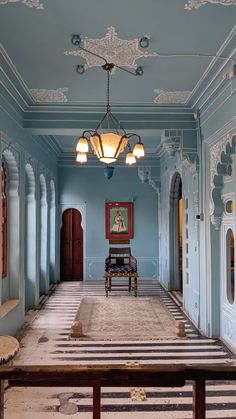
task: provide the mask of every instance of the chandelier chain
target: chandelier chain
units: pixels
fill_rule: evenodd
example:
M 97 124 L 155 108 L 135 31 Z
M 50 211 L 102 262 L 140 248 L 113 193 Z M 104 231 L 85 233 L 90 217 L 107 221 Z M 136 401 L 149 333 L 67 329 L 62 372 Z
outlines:
M 107 112 L 110 112 L 110 105 L 109 101 L 110 91 L 110 70 L 107 70 Z

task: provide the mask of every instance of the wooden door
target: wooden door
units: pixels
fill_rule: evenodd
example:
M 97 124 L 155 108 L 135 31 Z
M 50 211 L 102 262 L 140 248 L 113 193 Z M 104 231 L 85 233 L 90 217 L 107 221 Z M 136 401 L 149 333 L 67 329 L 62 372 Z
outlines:
M 79 211 L 75 209 L 68 209 L 63 213 L 61 233 L 61 267 L 60 272 L 62 281 L 69 281 L 73 280 L 78 281 L 83 281 L 83 230 L 81 224 L 82 219 L 81 215 Z

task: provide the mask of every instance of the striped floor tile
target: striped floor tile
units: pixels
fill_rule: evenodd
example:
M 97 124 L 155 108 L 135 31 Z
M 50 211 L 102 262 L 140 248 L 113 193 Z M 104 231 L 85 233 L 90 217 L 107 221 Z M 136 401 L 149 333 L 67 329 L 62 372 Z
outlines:
M 104 295 L 104 288 L 102 282 L 80 283 L 73 282 L 59 284 L 40 310 L 27 314 L 27 321 L 30 327 L 25 330 L 25 334 L 21 342 L 21 350 L 16 359 L 15 364 L 103 365 L 127 365 L 134 362 L 140 365 L 173 364 L 185 363 L 196 364 L 230 364 L 235 362 L 231 353 L 223 346 L 219 340 L 211 339 L 201 336 L 190 321 L 162 287 L 155 281 L 140 282 L 139 291 L 140 296 L 158 295 L 166 305 L 176 319 L 184 321 L 186 327 L 187 339 L 169 339 L 157 341 L 95 341 L 81 341 L 69 339 L 69 331 L 82 297 L 90 295 Z M 102 419 L 180 419 L 191 418 L 192 413 L 192 388 L 190 383 L 181 389 L 173 388 L 144 388 L 145 399 L 140 398 L 132 399 L 132 388 L 116 388 L 102 389 Z M 11 389 L 7 390 L 6 399 L 6 419 L 30 419 L 59 418 L 66 414 L 68 418 L 77 417 L 83 419 L 91 419 L 92 399 L 92 389 L 72 389 L 68 388 L 50 389 Z M 207 383 L 207 418 L 236 418 L 236 383 L 224 382 L 226 383 Z M 67 407 L 67 413 L 61 411 Z

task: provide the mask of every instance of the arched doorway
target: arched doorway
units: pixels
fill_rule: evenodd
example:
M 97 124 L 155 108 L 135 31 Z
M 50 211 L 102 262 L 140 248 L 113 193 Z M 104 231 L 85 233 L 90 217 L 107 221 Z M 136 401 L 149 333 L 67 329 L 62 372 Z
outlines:
M 182 217 L 183 219 L 182 210 L 182 182 L 180 174 L 176 172 L 173 177 L 171 184 L 170 195 L 170 291 L 177 291 L 181 294 L 183 290 L 182 275 Z
M 61 246 L 60 271 L 61 281 L 69 281 L 73 280 L 78 281 L 83 281 L 83 229 L 81 224 L 82 220 L 81 213 L 77 210 L 72 208 L 68 208 L 63 214 L 62 218 L 61 239 Z

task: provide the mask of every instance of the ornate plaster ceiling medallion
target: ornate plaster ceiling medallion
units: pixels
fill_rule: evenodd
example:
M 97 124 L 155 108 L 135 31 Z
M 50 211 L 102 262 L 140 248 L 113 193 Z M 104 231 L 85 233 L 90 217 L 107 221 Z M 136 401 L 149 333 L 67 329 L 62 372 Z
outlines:
M 27 6 L 31 8 L 34 8 L 38 10 L 42 10 L 44 7 L 43 3 L 40 2 L 40 0 L 0 0 L 0 5 L 3 5 L 11 3 L 16 3 L 20 1 L 21 3 L 26 5 Z
M 155 99 L 154 98 L 154 103 L 167 104 L 186 104 L 192 92 L 190 91 L 166 91 L 158 89 L 153 90 L 157 95 Z
M 158 53 L 139 49 L 139 39 L 137 38 L 130 40 L 124 40 L 118 37 L 115 28 L 111 26 L 108 29 L 105 37 L 98 39 L 94 39 L 86 37 L 86 36 L 82 38 L 83 43 L 83 47 L 88 50 L 105 58 L 109 63 L 111 62 L 118 66 L 124 67 L 137 68 L 136 61 L 141 58 L 145 58 L 154 56 L 158 56 Z M 86 62 L 84 66 L 85 69 L 103 65 L 105 61 L 87 52 L 82 50 L 77 49 L 70 51 L 65 51 L 64 54 L 68 56 L 79 56 L 83 58 Z M 113 73 L 115 70 L 113 68 Z
M 185 9 L 188 10 L 196 9 L 204 5 L 209 4 L 219 4 L 227 6 L 228 5 L 236 5 L 236 0 L 188 0 L 188 2 L 185 6 Z
M 44 102 L 57 103 L 63 103 L 68 101 L 68 100 L 65 94 L 68 90 L 67 88 L 60 88 L 55 90 L 39 89 L 30 89 L 30 92 L 35 102 L 40 102 L 40 103 Z

